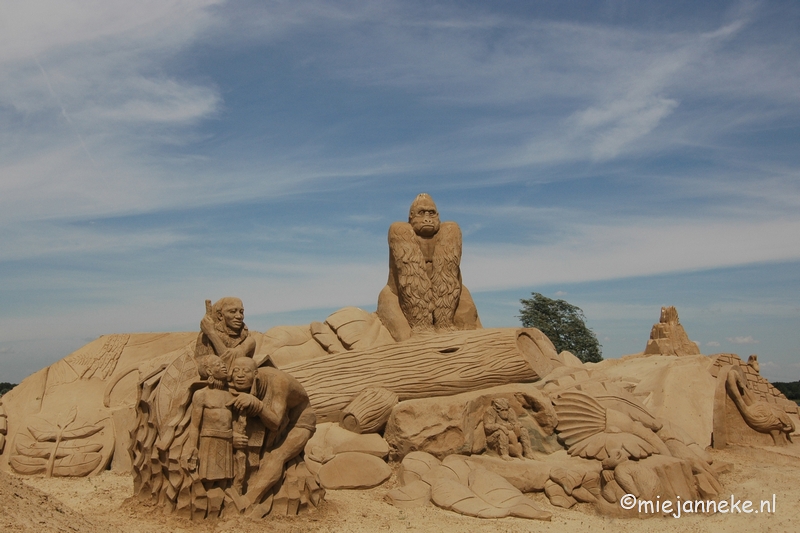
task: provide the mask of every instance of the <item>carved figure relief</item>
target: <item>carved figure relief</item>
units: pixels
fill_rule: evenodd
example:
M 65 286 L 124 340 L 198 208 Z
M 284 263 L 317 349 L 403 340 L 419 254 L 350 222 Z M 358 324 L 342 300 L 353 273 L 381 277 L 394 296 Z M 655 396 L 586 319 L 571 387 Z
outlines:
M 793 419 L 798 414 L 798 405 L 790 400 L 758 373 L 758 362 L 752 355 L 746 364 L 736 354 L 723 353 L 713 355 L 709 371 L 717 380 L 713 409 L 713 433 L 712 444 L 714 448 L 721 449 L 730 444 L 761 445 L 782 445 L 791 440 L 791 435 L 796 432 L 797 424 Z
M 219 516 L 226 512 L 247 512 L 258 519 L 271 512 L 293 513 L 318 504 L 324 493 L 298 457 L 315 429 L 316 419 L 305 391 L 298 381 L 274 367 L 259 368 L 253 358 L 240 355 L 253 353 L 243 321 L 243 308 L 239 299 L 225 298 L 213 306 L 206 302 L 206 314 L 194 353 L 188 351 L 176 359 L 163 371 L 147 377 L 140 384 L 139 418 L 133 446 L 134 464 L 134 488 L 139 497 L 153 499 L 181 515 L 195 519 Z
M 476 309 L 468 290 L 462 286 L 460 267 L 462 244 L 461 230 L 455 222 L 441 222 L 435 203 L 429 195 L 422 193 L 416 197 L 410 208 L 408 222 L 395 222 L 390 227 L 388 236 L 389 248 L 389 280 L 379 296 L 377 314 L 396 341 L 402 341 L 415 334 L 439 331 L 474 329 L 481 327 Z
M 738 368 L 733 367 L 727 372 L 726 383 L 726 390 L 742 417 L 749 427 L 761 433 L 768 433 L 772 438 L 775 445 L 784 445 L 791 440 L 791 434 L 795 429 L 793 422 L 785 411 L 779 407 L 757 400 L 747 386 L 747 382 L 742 371 Z
M 499 397 L 493 399 L 491 405 L 486 409 L 483 419 L 483 425 L 486 436 L 486 444 L 489 449 L 495 452 L 503 459 L 510 460 L 514 457 L 533 459 L 533 452 L 528 431 L 519 422 L 507 399 Z
M 215 487 L 227 488 L 234 476 L 233 469 L 233 413 L 229 406 L 233 401 L 233 395 L 228 391 L 227 376 L 227 369 L 219 356 L 208 355 L 199 358 L 199 373 L 201 378 L 208 380 L 208 386 L 196 391 L 192 398 L 192 412 L 187 445 L 184 449 L 184 459 L 190 472 L 196 470 L 207 492 Z

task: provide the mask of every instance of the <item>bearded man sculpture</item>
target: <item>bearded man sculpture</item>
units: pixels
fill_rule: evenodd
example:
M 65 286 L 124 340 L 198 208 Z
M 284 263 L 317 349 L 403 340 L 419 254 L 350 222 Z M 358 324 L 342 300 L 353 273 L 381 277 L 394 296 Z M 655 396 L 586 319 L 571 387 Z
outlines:
M 440 222 L 438 210 L 432 198 L 425 192 L 416 197 L 410 208 L 408 222 L 396 222 L 391 225 L 388 234 L 389 250 L 389 279 L 378 299 L 377 314 L 396 341 L 406 340 L 413 335 L 433 332 L 476 329 L 481 327 L 476 307 L 468 290 L 462 284 L 460 265 L 462 249 L 462 238 L 460 229 L 455 222 Z

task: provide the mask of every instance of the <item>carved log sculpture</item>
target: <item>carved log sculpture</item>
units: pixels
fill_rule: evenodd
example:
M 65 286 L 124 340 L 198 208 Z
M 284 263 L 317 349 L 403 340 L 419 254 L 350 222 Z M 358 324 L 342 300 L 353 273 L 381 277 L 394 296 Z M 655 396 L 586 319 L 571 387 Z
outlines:
M 405 342 L 374 348 L 368 351 L 355 351 L 326 356 L 309 361 L 287 365 L 282 369 L 300 381 L 308 393 L 319 422 L 339 421 L 343 409 L 360 393 L 369 387 L 381 387 L 396 394 L 400 401 L 433 396 L 445 396 L 508 383 L 536 381 L 561 363 L 552 344 L 540 331 L 533 328 L 516 329 L 508 328 L 497 328 L 414 337 Z
M 392 408 L 399 402 L 396 394 L 384 388 L 378 387 L 366 389 L 357 395 L 353 401 L 342 411 L 340 425 L 347 430 L 357 433 L 368 433 L 379 432 L 385 425 L 391 413 Z

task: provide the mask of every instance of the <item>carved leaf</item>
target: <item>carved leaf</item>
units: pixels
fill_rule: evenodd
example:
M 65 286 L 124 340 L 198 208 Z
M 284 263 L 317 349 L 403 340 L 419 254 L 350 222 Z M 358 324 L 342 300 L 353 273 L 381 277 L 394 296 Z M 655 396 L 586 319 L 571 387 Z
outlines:
M 33 437 L 35 439 L 39 442 L 55 442 L 57 437 L 56 429 L 48 430 L 43 430 L 29 425 L 28 429 Z
M 99 425 L 84 424 L 76 428 L 69 429 L 63 431 L 62 436 L 62 440 L 66 440 L 82 438 L 88 437 L 98 432 L 103 429 L 103 426 Z
M 77 406 L 73 406 L 70 410 L 67 416 L 63 425 L 59 424 L 59 427 L 64 428 L 68 427 L 68 426 L 74 422 L 77 416 Z
M 40 442 L 30 441 L 26 444 L 20 437 L 16 444 L 16 452 L 21 455 L 32 458 L 39 458 L 48 459 L 53 450 L 54 445 L 46 442 Z
M 57 458 L 65 457 L 72 454 L 100 452 L 104 446 L 100 443 L 77 444 L 68 443 L 61 443 L 56 454 Z
M 175 420 L 176 424 L 181 418 L 188 400 L 189 392 L 189 385 L 199 377 L 196 364 L 192 355 L 191 350 L 187 349 L 184 354 L 175 359 L 166 369 L 157 390 L 156 397 L 156 409 L 157 423 L 159 427 L 159 433 L 163 433 L 163 429 L 169 421 Z
M 33 458 L 35 457 L 48 459 L 53 449 L 53 445 L 47 442 L 25 441 L 19 437 L 16 448 L 18 454 Z M 100 452 L 104 446 L 100 443 L 77 444 L 68 442 L 62 442 L 59 446 L 56 456 L 58 458 L 77 453 Z
M 19 474 L 30 475 L 44 473 L 46 468 L 46 460 L 39 458 L 33 458 L 17 455 L 12 455 L 9 462 L 14 470 Z
M 60 459 L 56 459 L 53 471 L 53 476 L 68 477 L 79 477 L 87 475 L 93 471 L 100 463 L 102 459 L 101 453 L 76 453 L 67 456 Z

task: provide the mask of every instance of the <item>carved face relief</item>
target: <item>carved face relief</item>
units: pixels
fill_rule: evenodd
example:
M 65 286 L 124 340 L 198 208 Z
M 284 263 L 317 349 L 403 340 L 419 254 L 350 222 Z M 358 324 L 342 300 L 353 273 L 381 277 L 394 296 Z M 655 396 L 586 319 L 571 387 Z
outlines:
M 230 383 L 238 392 L 248 392 L 250 391 L 255 378 L 256 370 L 255 363 L 252 359 L 246 358 L 239 358 L 234 361 L 230 374 Z
M 227 380 L 227 368 L 225 364 L 220 357 L 212 357 L 208 365 L 209 374 L 215 378 L 215 379 L 224 381 Z
M 244 310 L 242 302 L 239 300 L 234 300 L 234 301 L 226 305 L 221 309 L 220 313 L 222 320 L 224 320 L 226 328 L 233 331 L 241 331 L 244 325 Z
M 497 398 L 492 401 L 492 405 L 501 419 L 508 420 L 509 412 L 510 407 L 508 401 L 503 398 Z
M 416 234 L 423 237 L 431 237 L 439 231 L 440 225 L 440 220 L 438 211 L 434 202 L 430 197 L 420 197 L 412 204 L 409 216 L 409 222 L 412 226 Z

